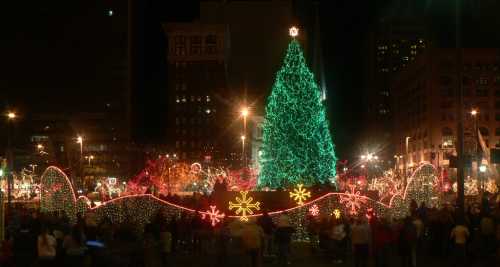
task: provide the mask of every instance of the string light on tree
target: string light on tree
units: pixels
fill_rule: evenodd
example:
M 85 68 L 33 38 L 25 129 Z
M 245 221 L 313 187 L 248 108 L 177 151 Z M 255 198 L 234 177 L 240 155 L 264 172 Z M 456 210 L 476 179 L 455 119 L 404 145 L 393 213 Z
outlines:
M 247 215 L 251 215 L 254 214 L 253 209 L 258 210 L 260 210 L 260 202 L 256 202 L 252 203 L 253 199 L 252 197 L 247 197 L 248 191 L 240 191 L 241 198 L 237 197 L 235 198 L 236 202 L 236 203 L 229 201 L 229 210 L 231 210 L 236 209 L 235 213 L 236 215 L 240 215 L 241 213 L 240 220 L 243 221 L 248 221 L 248 219 Z
M 331 182 L 336 173 L 336 158 L 333 144 L 326 115 L 326 109 L 322 100 L 321 92 L 312 73 L 308 67 L 298 40 L 294 38 L 290 42 L 281 68 L 276 75 L 275 81 L 270 95 L 267 100 L 266 111 L 263 127 L 262 155 L 259 159 L 261 168 L 258 185 L 261 187 L 278 188 L 299 184 L 310 186 L 314 184 Z M 289 34 L 293 37 L 298 33 L 298 29 L 292 27 Z
M 298 184 L 296 188 L 293 189 L 293 192 L 290 192 L 290 198 L 294 199 L 294 201 L 296 201 L 298 205 L 303 205 L 304 202 L 302 201 L 306 200 L 311 197 L 311 192 L 306 190 L 307 189 L 303 188 L 303 184 Z
M 213 227 L 218 223 L 225 217 L 225 215 L 224 213 L 220 213 L 220 211 L 216 209 L 216 206 L 212 205 L 210 206 L 210 210 L 205 211 L 207 212 L 202 213 L 202 219 L 205 219 L 205 217 L 208 217 L 211 222 L 212 227 Z

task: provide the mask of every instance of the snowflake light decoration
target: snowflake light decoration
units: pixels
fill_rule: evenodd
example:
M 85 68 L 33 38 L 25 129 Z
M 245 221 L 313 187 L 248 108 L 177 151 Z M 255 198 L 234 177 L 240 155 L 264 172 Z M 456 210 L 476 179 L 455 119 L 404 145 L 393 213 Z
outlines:
M 333 212 L 333 214 L 337 220 L 338 219 L 341 217 L 341 213 L 339 209 L 335 209 Z
M 235 213 L 236 215 L 240 215 L 241 213 L 240 220 L 243 221 L 248 221 L 248 219 L 247 215 L 251 214 L 250 215 L 254 214 L 252 209 L 259 210 L 260 210 L 260 202 L 258 202 L 252 203 L 253 199 L 252 197 L 247 197 L 248 191 L 240 191 L 241 198 L 237 197 L 235 198 L 236 202 L 236 203 L 229 201 L 229 210 L 236 209 Z
M 355 185 L 349 185 L 350 191 L 351 192 L 347 191 L 342 195 L 340 195 L 340 203 L 344 203 L 349 210 L 350 215 L 357 215 L 358 211 L 361 207 L 361 203 L 366 203 L 366 199 L 365 199 L 361 196 L 360 192 L 355 190 Z
M 205 211 L 207 212 L 202 213 L 202 219 L 204 219 L 209 216 L 209 220 L 211 221 L 212 228 L 213 227 L 218 223 L 225 217 L 225 215 L 224 213 L 220 213 L 220 211 L 216 209 L 216 206 L 212 206 L 211 204 L 210 209 L 210 210 Z
M 318 206 L 315 204 L 313 205 L 309 208 L 309 212 L 312 216 L 316 216 L 315 217 L 319 215 L 320 211 Z
M 296 189 L 295 187 L 293 191 L 294 192 L 290 192 L 290 198 L 294 199 L 294 201 L 296 201 L 298 205 L 303 205 L 304 203 L 303 201 L 311 197 L 311 192 L 306 190 L 307 189 L 303 188 L 303 184 L 298 184 Z

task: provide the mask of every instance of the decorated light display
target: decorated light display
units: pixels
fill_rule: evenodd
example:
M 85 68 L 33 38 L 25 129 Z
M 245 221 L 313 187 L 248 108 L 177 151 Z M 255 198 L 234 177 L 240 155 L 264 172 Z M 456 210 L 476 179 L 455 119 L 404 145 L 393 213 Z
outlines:
M 236 215 L 240 215 L 241 213 L 240 220 L 243 221 L 248 221 L 248 216 L 246 215 L 250 215 L 254 214 L 253 209 L 258 210 L 260 210 L 260 202 L 256 202 L 252 203 L 253 199 L 252 197 L 247 197 L 248 191 L 240 191 L 241 198 L 237 197 L 235 198 L 236 202 L 236 203 L 229 201 L 229 210 L 236 209 L 235 213 Z
M 48 167 L 41 177 L 41 184 L 40 188 L 41 198 L 40 208 L 42 212 L 64 211 L 72 221 L 76 218 L 75 208 L 76 200 L 72 186 L 67 176 L 57 167 Z
M 328 183 L 334 179 L 336 172 L 336 158 L 324 104 L 321 100 L 321 93 L 313 74 L 308 68 L 298 40 L 292 39 L 289 44 L 283 64 L 277 75 L 270 95 L 267 102 L 265 119 L 263 125 L 263 141 L 261 149 L 260 165 L 261 167 L 258 184 L 260 187 L 277 188 L 298 184 L 309 186 L 318 183 Z
M 498 187 L 495 180 L 494 179 L 490 179 L 486 182 L 486 186 L 485 190 L 490 193 L 493 194 L 499 193 L 498 192 Z
M 361 196 L 360 192 L 356 190 L 356 186 L 354 185 L 349 185 L 350 191 L 346 191 L 344 195 L 340 195 L 340 203 L 344 203 L 349 210 L 350 215 L 356 215 L 358 214 L 358 210 L 361 208 L 361 204 L 366 202 L 365 196 Z
M 319 205 L 313 204 L 309 209 L 309 211 L 310 215 L 315 216 L 315 217 L 319 215 L 320 214 L 320 210 L 318 206 Z
M 207 212 L 202 213 L 202 219 L 205 219 L 207 216 L 210 221 L 211 221 L 211 225 L 214 226 L 222 220 L 225 216 L 225 214 L 224 213 L 220 213 L 220 211 L 216 209 L 216 206 L 211 205 L 210 208 L 210 210 L 205 211 Z
M 334 209 L 333 213 L 332 213 L 336 219 L 339 219 L 341 217 L 341 213 L 339 209 Z
M 306 200 L 311 197 L 311 192 L 306 190 L 307 189 L 303 188 L 303 184 L 298 184 L 296 188 L 293 189 L 293 192 L 290 192 L 290 198 L 294 199 L 294 201 L 296 201 L 298 205 L 303 205 L 304 202 L 302 201 Z

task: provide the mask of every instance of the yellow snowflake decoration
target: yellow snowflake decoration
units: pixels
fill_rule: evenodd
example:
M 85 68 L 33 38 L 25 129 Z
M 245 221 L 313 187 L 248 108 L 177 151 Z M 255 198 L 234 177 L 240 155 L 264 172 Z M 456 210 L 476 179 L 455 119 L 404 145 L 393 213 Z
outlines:
M 333 211 L 333 215 L 334 215 L 336 219 L 339 219 L 341 215 L 341 214 L 340 210 L 336 209 Z
M 247 197 L 248 191 L 240 191 L 241 197 L 235 197 L 236 203 L 229 201 L 229 210 L 236 209 L 235 213 L 236 215 L 240 215 L 241 213 L 240 220 L 243 221 L 248 221 L 248 219 L 247 215 L 250 215 L 254 214 L 252 209 L 259 210 L 260 210 L 260 202 L 258 202 L 252 203 L 253 199 L 252 197 Z
M 296 201 L 298 205 L 302 205 L 305 203 L 302 201 L 306 200 L 311 197 L 311 192 L 306 190 L 307 189 L 303 188 L 303 184 L 298 184 L 296 188 L 292 191 L 294 192 L 290 192 L 290 198 L 292 198 Z

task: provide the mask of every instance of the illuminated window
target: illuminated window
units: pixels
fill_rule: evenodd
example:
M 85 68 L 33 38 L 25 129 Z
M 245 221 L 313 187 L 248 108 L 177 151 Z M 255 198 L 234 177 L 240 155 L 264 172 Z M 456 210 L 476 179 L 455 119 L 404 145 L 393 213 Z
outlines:
M 479 84 L 482 85 L 487 85 L 488 83 L 488 79 L 485 77 L 480 77 L 478 81 Z

